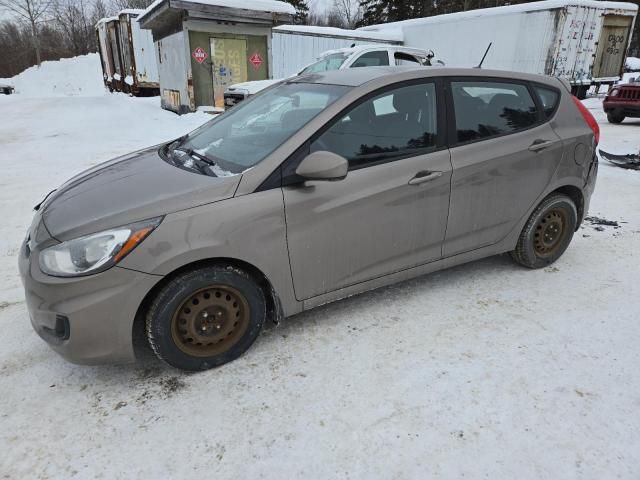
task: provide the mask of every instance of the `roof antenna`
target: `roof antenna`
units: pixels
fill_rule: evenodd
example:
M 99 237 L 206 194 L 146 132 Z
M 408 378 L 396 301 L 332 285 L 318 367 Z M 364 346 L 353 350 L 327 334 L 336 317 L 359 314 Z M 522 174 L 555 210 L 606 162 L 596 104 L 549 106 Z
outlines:
M 492 45 L 492 42 L 490 42 L 482 58 L 480 63 L 475 68 L 481 69 L 484 61 Z

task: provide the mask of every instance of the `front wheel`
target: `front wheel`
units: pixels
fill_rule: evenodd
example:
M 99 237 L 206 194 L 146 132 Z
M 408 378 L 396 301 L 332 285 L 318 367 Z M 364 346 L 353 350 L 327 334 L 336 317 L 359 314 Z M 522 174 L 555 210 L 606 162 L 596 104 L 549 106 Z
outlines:
M 556 194 L 548 197 L 537 207 L 528 220 L 518 240 L 515 250 L 511 252 L 512 258 L 518 263 L 529 268 L 540 268 L 545 267 L 554 262 L 564 253 L 572 239 L 577 223 L 577 210 L 575 204 L 567 195 Z
M 193 371 L 209 369 L 231 361 L 239 357 L 251 346 L 258 336 L 266 317 L 266 305 L 263 291 L 247 273 L 232 266 L 212 266 L 189 271 L 179 275 L 166 284 L 155 297 L 147 313 L 146 326 L 148 341 L 158 357 L 176 368 Z
M 612 112 L 607 114 L 607 118 L 609 122 L 610 123 L 614 124 L 618 124 L 622 123 L 625 118 L 625 116 L 619 113 Z

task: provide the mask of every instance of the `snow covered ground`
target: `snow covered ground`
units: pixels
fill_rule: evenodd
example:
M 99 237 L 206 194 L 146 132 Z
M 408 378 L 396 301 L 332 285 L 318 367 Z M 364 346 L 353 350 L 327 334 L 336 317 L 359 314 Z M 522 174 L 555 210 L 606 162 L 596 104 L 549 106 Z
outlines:
M 215 370 L 189 375 L 172 370 L 146 355 L 134 366 L 76 367 L 59 358 L 31 330 L 17 273 L 16 256 L 31 217 L 31 206 L 72 174 L 117 155 L 180 135 L 210 118 L 202 113 L 180 117 L 159 109 L 158 99 L 135 99 L 120 95 L 28 99 L 19 94 L 0 98 L 0 382 L 0 478 L 21 479 L 43 478 L 118 479 L 210 478 L 405 479 L 411 478 L 572 479 L 639 479 L 640 471 L 640 172 L 624 171 L 602 162 L 590 214 L 621 222 L 619 228 L 584 225 L 559 263 L 543 270 L 529 271 L 514 265 L 507 256 L 494 257 L 332 304 L 290 319 L 264 333 L 250 351 L 239 360 Z M 640 149 L 640 120 L 627 120 L 621 125 L 607 125 L 598 98 L 585 101 L 602 123 L 602 148 L 614 153 Z

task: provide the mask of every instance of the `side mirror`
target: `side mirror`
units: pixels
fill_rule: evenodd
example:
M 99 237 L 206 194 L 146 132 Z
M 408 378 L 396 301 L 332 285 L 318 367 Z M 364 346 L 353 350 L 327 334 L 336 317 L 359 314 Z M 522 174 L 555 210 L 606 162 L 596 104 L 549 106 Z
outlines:
M 347 176 L 348 168 L 348 161 L 342 156 L 326 151 L 318 151 L 310 154 L 303 159 L 296 169 L 296 174 L 308 180 L 339 180 L 343 179 Z

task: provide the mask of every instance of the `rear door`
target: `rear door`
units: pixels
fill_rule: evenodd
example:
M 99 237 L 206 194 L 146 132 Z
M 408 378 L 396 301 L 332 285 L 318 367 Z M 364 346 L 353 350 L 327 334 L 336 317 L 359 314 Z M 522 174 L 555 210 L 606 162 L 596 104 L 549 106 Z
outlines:
M 604 78 L 617 77 L 621 74 L 629 40 L 629 35 L 633 18 L 632 16 L 612 15 L 605 15 L 593 67 L 593 78 Z
M 455 115 L 450 123 L 451 158 L 453 167 L 451 204 L 444 250 L 445 257 L 497 243 L 512 230 L 546 188 L 562 158 L 563 142 L 550 126 L 545 110 L 533 89 L 525 83 L 501 79 L 481 80 L 474 78 L 455 78 L 448 85 L 448 98 L 450 109 Z M 550 117 L 554 114 L 552 108 L 547 110 Z
M 283 188 L 287 227 L 287 238 L 296 299 L 303 300 L 441 258 L 449 205 L 451 167 L 449 153 L 444 141 L 444 118 L 435 82 L 431 82 L 391 87 L 355 105 L 337 118 L 326 130 L 318 134 L 284 169 L 284 181 L 286 185 L 298 162 L 312 151 L 328 151 L 344 156 L 349 162 L 349 172 L 345 179 L 332 182 L 309 181 L 302 183 L 292 180 L 291 185 Z

